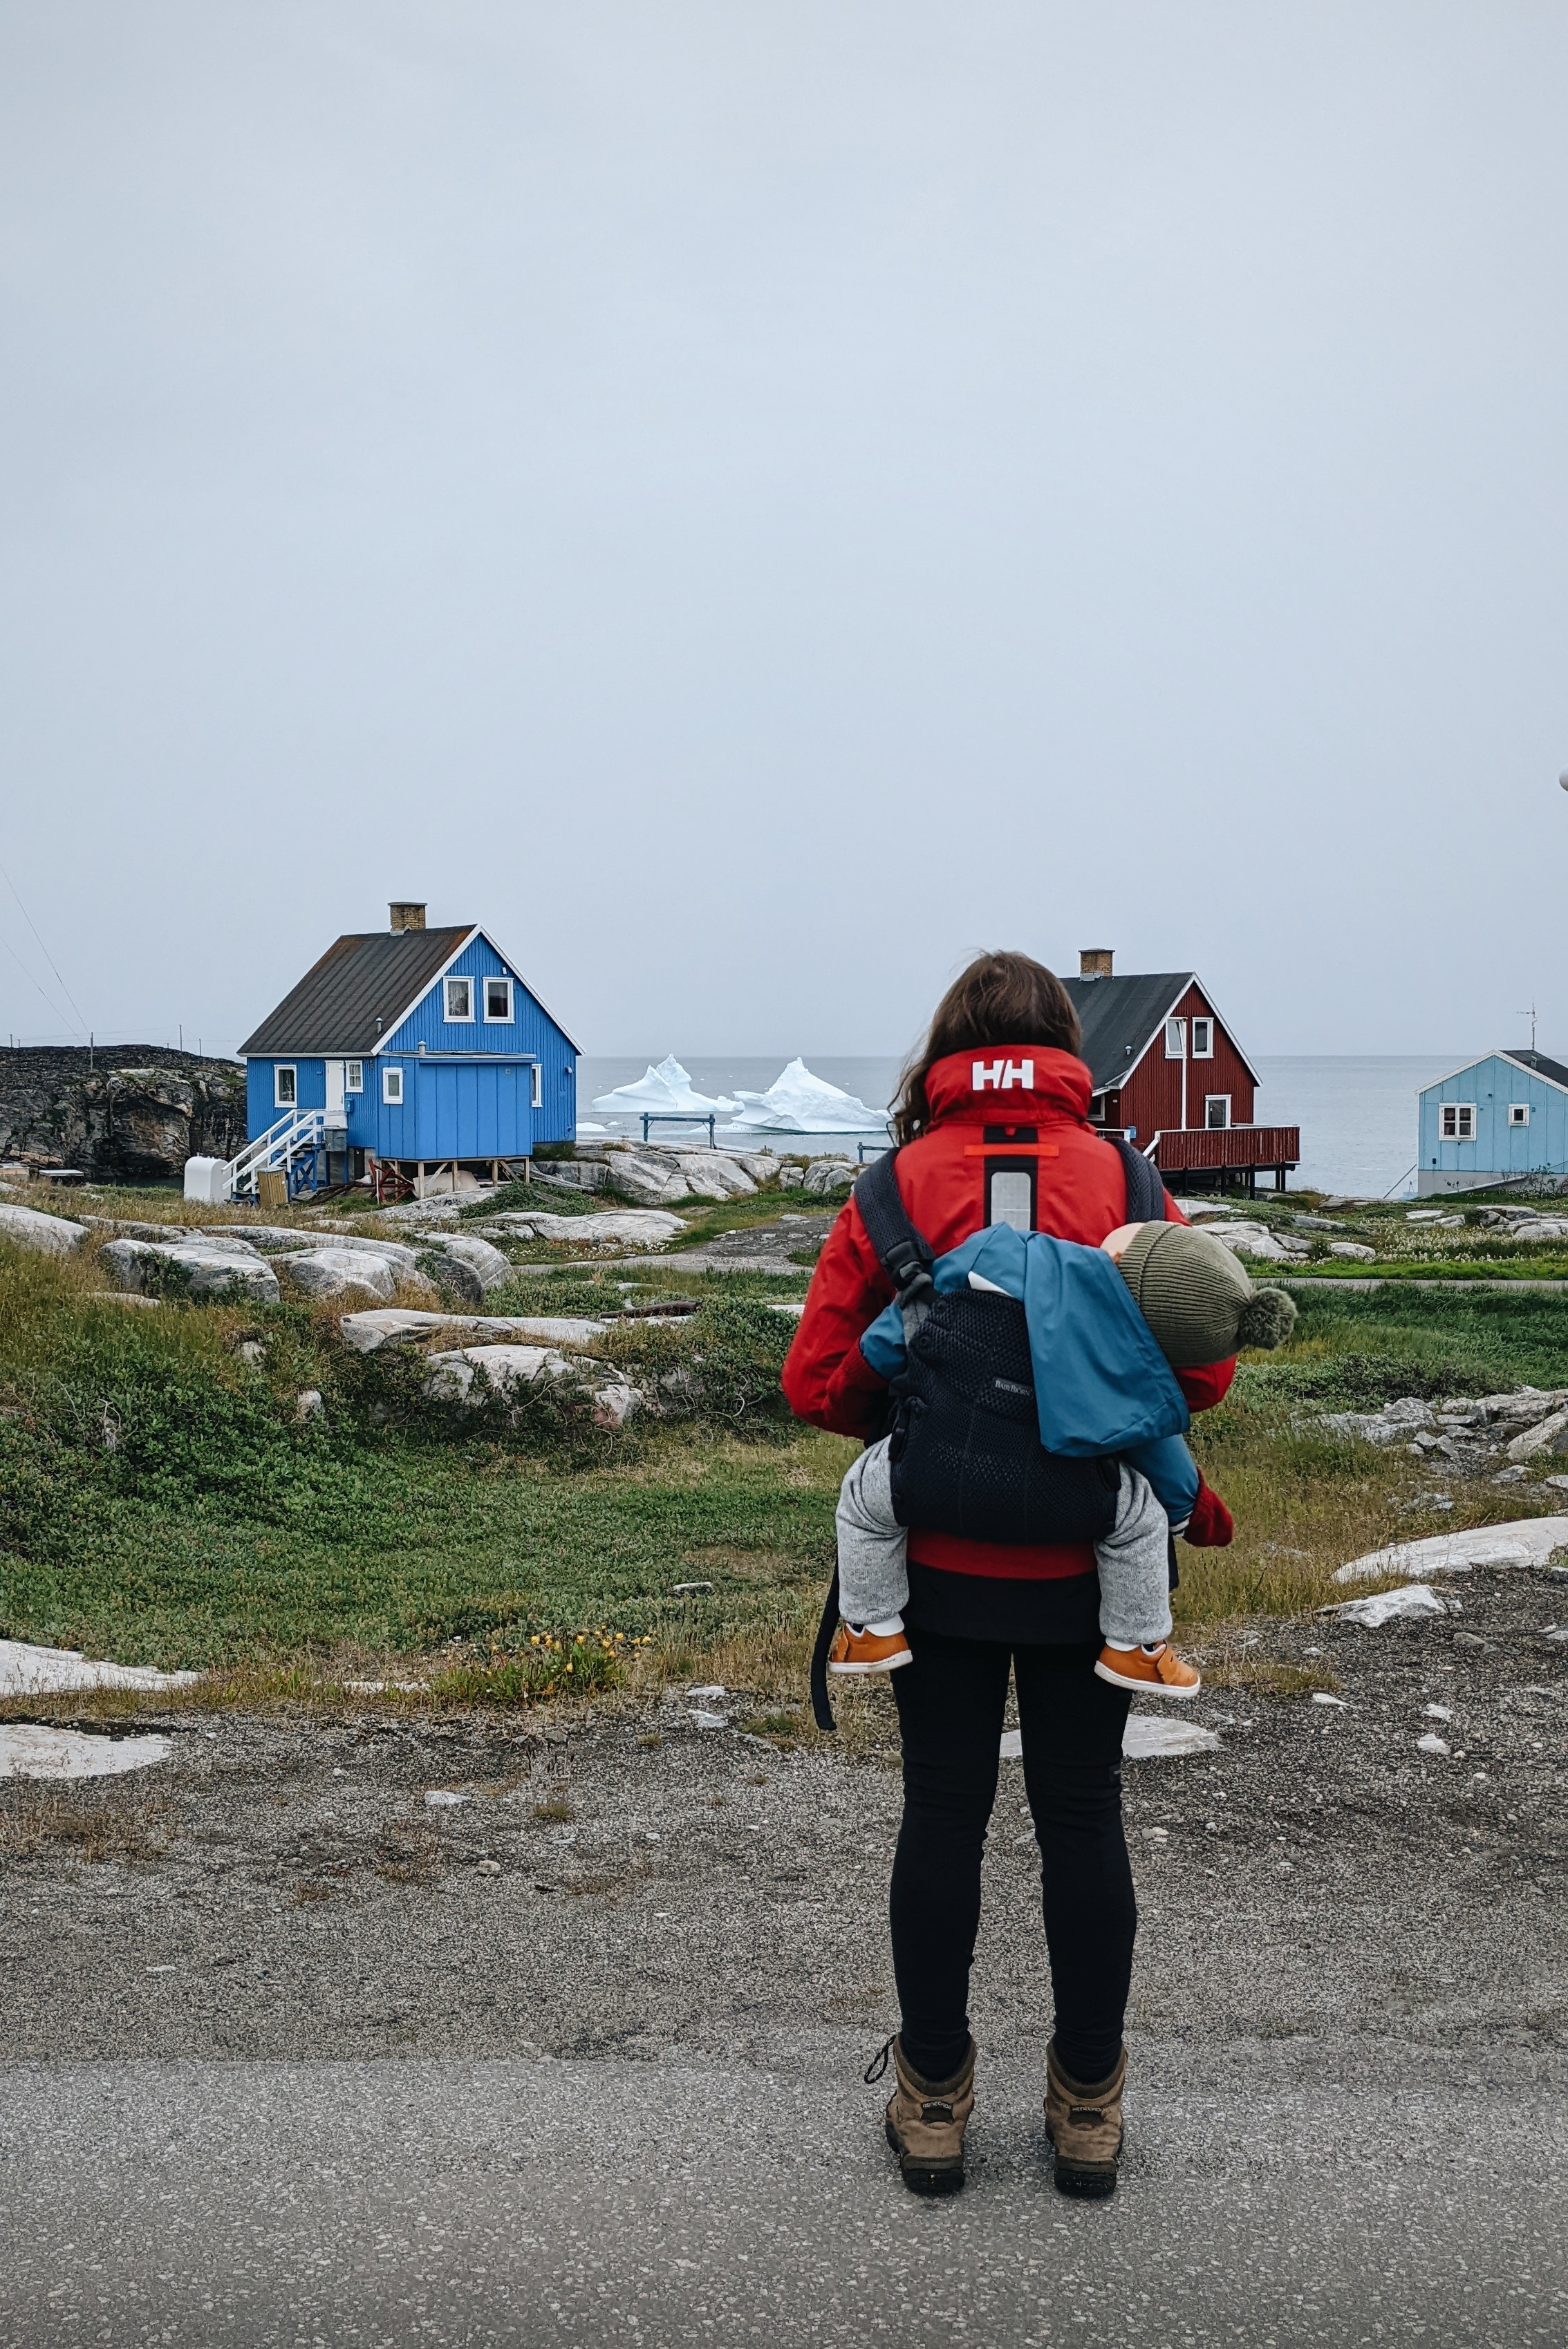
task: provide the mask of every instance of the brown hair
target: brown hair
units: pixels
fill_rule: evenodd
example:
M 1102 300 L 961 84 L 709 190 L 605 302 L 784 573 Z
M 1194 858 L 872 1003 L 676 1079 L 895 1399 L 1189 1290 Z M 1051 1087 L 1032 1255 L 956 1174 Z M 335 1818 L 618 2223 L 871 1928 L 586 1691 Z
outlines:
M 950 988 L 935 1009 L 925 1040 L 906 1064 L 893 1113 L 893 1134 L 898 1146 L 915 1139 L 930 1123 L 925 1081 L 933 1064 L 950 1054 L 1005 1045 L 1034 1045 L 1078 1053 L 1081 1030 L 1073 1004 L 1058 977 L 1023 952 L 999 951 L 980 956 Z

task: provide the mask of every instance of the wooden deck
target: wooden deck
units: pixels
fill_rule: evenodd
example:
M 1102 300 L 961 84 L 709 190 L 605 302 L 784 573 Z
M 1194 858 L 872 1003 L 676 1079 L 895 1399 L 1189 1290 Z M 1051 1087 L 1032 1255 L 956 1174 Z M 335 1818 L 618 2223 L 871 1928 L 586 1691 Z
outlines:
M 1195 1178 L 1201 1177 L 1208 1187 L 1256 1189 L 1258 1174 L 1273 1172 L 1275 1189 L 1285 1189 L 1287 1171 L 1300 1163 L 1300 1127 L 1233 1125 L 1226 1128 L 1184 1128 L 1161 1131 L 1155 1138 L 1150 1155 L 1169 1187 L 1179 1190 L 1191 1187 Z

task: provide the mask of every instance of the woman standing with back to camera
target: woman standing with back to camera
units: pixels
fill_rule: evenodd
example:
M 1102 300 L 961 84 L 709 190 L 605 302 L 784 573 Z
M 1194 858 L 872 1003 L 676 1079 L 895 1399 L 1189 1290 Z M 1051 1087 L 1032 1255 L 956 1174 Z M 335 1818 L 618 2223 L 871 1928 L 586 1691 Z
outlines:
M 913 1662 L 892 1674 L 903 1746 L 904 1811 L 892 1872 L 889 1920 L 902 2026 L 892 2046 L 897 2085 L 887 2122 L 905 2180 L 917 2192 L 949 2192 L 963 2184 L 963 2136 L 973 2104 L 975 2048 L 968 2016 L 969 1981 L 980 1917 L 981 1854 L 995 1793 L 1010 1668 L 1016 1684 L 1026 1789 L 1042 1857 L 1044 1912 L 1056 2014 L 1047 2057 L 1046 2113 L 1062 2190 L 1101 2195 L 1115 2189 L 1126 2065 L 1123 2034 L 1137 1912 L 1120 1811 L 1121 1747 L 1130 1698 L 1094 1671 L 1100 1647 L 1095 1549 L 1086 1540 L 989 1543 L 910 1526 L 904 1621 Z M 1001 1220 L 1094 1247 L 1129 1221 L 1127 1172 L 1118 1150 L 1088 1125 L 1091 1086 L 1072 1001 L 1055 975 L 1023 953 L 980 957 L 941 999 L 923 1048 L 907 1069 L 894 1118 L 897 1189 L 909 1217 L 939 1257 Z M 836 1433 L 869 1439 L 882 1433 L 889 1392 L 857 1343 L 895 1293 L 852 1195 L 826 1243 L 783 1374 L 785 1396 L 797 1416 Z M 1177 1373 L 1189 1408 L 1206 1408 L 1225 1394 L 1234 1362 Z M 1230 1539 L 1229 1516 L 1204 1485 L 1185 1537 L 1201 1543 Z

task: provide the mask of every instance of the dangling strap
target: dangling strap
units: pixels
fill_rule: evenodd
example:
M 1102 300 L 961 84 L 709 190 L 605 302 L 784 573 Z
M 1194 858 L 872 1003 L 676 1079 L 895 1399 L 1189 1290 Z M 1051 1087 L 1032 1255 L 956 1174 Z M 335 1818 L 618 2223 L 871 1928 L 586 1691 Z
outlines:
M 819 1623 L 810 1667 L 810 1692 L 814 1715 L 817 1727 L 825 1733 L 835 1733 L 836 1724 L 829 1702 L 826 1665 L 840 1610 L 840 1590 L 838 1572 L 836 1563 Z
M 1107 1136 L 1122 1159 L 1126 1183 L 1127 1223 L 1167 1220 L 1168 1214 L 1166 1194 L 1156 1166 L 1121 1135 Z
M 907 1342 L 925 1320 L 934 1293 L 930 1274 L 935 1252 L 910 1219 L 903 1202 L 896 1174 L 897 1152 L 890 1151 L 872 1163 L 857 1180 L 853 1195 L 864 1226 L 885 1272 L 895 1286 Z

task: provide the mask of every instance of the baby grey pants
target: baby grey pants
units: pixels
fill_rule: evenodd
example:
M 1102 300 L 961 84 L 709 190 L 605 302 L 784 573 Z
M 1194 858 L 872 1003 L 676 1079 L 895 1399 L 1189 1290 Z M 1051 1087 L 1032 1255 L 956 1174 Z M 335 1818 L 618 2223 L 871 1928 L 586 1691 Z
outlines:
M 1113 1530 L 1095 1546 L 1101 1589 L 1100 1627 L 1103 1638 L 1120 1646 L 1152 1645 L 1168 1637 L 1171 1629 L 1168 1557 L 1168 1521 L 1146 1478 L 1122 1464 L 1117 1509 Z M 893 1516 L 888 1439 L 867 1447 L 845 1475 L 836 1513 L 841 1614 L 850 1623 L 884 1622 L 900 1614 L 909 1599 L 906 1529 Z

